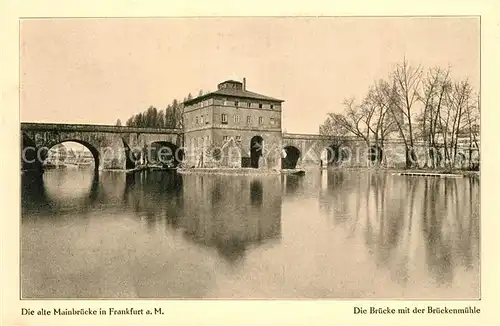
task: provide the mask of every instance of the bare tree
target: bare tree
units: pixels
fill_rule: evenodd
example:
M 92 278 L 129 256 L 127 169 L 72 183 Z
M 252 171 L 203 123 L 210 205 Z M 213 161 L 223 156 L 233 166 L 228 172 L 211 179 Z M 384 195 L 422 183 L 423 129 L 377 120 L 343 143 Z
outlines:
M 464 129 L 469 138 L 468 146 L 469 144 L 468 153 L 469 169 L 475 170 L 479 167 L 477 161 L 475 165 L 472 157 L 473 151 L 477 151 L 478 155 L 480 154 L 480 148 L 478 139 L 480 134 L 480 98 L 478 94 L 475 98 L 468 103 L 465 112 L 465 124 Z
M 371 110 L 367 108 L 366 104 L 364 105 L 356 105 L 354 98 L 344 100 L 343 102 L 345 114 L 329 114 L 329 116 L 337 126 L 338 125 L 342 126 L 345 130 L 353 135 L 362 139 L 369 145 L 370 141 L 370 129 L 368 128 L 373 114 Z
M 340 119 L 335 119 L 335 114 L 330 113 L 327 118 L 324 122 L 319 128 L 319 134 L 330 137 L 332 141 L 331 145 L 335 147 L 340 147 L 345 145 L 346 141 L 345 137 L 348 131 L 343 124 L 339 123 Z
M 427 146 L 429 153 L 424 162 L 423 167 L 428 167 L 429 161 L 432 168 L 440 167 L 444 158 L 446 168 L 452 169 L 456 164 L 460 155 L 461 142 L 468 136 L 470 162 L 473 149 L 479 151 L 479 123 L 480 109 L 479 96 L 474 95 L 473 89 L 467 79 L 453 82 L 450 76 L 451 68 L 432 67 L 425 74 L 421 66 L 412 67 L 406 60 L 398 64 L 387 80 L 381 79 L 370 86 L 366 95 L 358 105 L 353 98 L 347 99 L 343 102 L 344 109 L 343 113 L 330 113 L 326 121 L 320 128 L 320 134 L 333 134 L 340 131 L 339 138 L 349 134 L 365 142 L 369 149 L 378 148 L 383 149 L 385 141 L 392 133 L 396 133 L 405 145 L 406 168 L 419 167 L 414 147 L 419 140 Z
M 389 109 L 390 100 L 387 96 L 390 85 L 384 80 L 380 80 L 371 86 L 367 95 L 364 100 L 364 103 L 367 108 L 367 115 L 370 116 L 369 123 L 367 126 L 371 132 L 373 136 L 374 143 L 372 147 L 376 150 L 377 158 L 377 164 L 383 152 L 386 138 L 393 132 L 398 130 L 396 128 L 395 120 L 390 118 Z
M 402 64 L 397 65 L 391 76 L 392 87 L 387 95 L 390 100 L 389 107 L 391 113 L 393 117 L 405 146 L 406 154 L 406 167 L 408 168 L 418 165 L 417 158 L 413 149 L 414 145 L 414 127 L 413 123 L 416 115 L 415 104 L 418 98 L 419 90 L 421 84 L 422 74 L 422 70 L 421 66 L 415 67 L 410 66 L 405 58 Z
M 419 120 L 420 134 L 423 141 L 427 144 L 429 151 L 429 156 L 431 163 L 433 169 L 440 165 L 441 158 L 438 151 L 439 145 L 435 139 L 439 129 L 439 117 L 444 105 L 445 105 L 448 92 L 451 86 L 450 81 L 450 70 L 449 66 L 446 70 L 437 67 L 429 69 L 425 79 L 423 80 L 422 91 L 420 94 L 419 99 L 423 106 L 423 112 Z M 427 160 L 423 166 L 427 166 Z
M 440 124 L 443 137 L 443 146 L 445 154 L 445 160 L 447 168 L 451 170 L 456 166 L 458 150 L 459 140 L 467 131 L 467 120 L 468 116 L 467 112 L 469 108 L 474 100 L 472 88 L 467 80 L 464 80 L 453 83 L 447 95 L 445 108 L 441 114 Z

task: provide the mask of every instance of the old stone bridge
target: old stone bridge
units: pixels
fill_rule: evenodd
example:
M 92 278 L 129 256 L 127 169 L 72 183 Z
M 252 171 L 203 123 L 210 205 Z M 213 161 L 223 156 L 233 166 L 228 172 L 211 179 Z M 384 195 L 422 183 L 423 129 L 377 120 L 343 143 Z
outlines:
M 287 158 L 283 160 L 283 167 L 290 168 L 305 168 L 317 166 L 332 165 L 348 167 L 364 167 L 374 164 L 383 163 L 384 167 L 395 168 L 405 168 L 406 162 L 406 148 L 404 142 L 400 139 L 391 139 L 384 142 L 383 148 L 372 145 L 367 145 L 365 141 L 354 137 L 337 137 L 309 134 L 302 134 L 284 133 L 282 139 L 282 144 Z M 431 149 L 423 142 L 415 142 L 413 148 L 415 160 L 419 165 L 423 165 L 426 161 L 430 166 L 431 162 L 430 150 L 434 152 L 434 158 L 439 157 L 442 165 L 444 161 L 445 156 L 443 148 Z M 468 166 L 470 161 L 475 164 L 479 163 L 479 152 L 477 148 L 471 148 L 467 145 L 460 144 L 457 151 L 456 168 Z
M 381 150 L 371 146 L 367 147 L 366 143 L 358 138 L 352 137 L 335 137 L 322 135 L 306 134 L 284 133 L 282 140 L 284 150 L 288 159 L 283 160 L 285 167 L 291 168 L 296 167 L 305 168 L 314 166 L 333 165 L 366 166 L 368 161 L 374 161 L 382 158 L 386 153 L 382 153 Z M 405 150 L 404 143 L 399 141 L 392 141 L 386 146 L 388 163 L 398 162 L 405 163 Z M 376 158 L 374 154 L 378 154 L 380 158 Z M 294 162 L 296 157 L 296 164 Z
M 96 169 L 117 169 L 121 170 L 133 168 L 140 159 L 146 155 L 146 149 L 157 146 L 171 149 L 170 154 L 175 153 L 174 157 L 177 163 L 183 157 L 184 135 L 182 129 L 162 129 L 121 127 L 104 125 L 65 124 L 43 123 L 21 123 L 22 142 L 21 153 L 22 170 L 43 170 L 43 162 L 47 157 L 48 150 L 58 144 L 69 141 L 80 143 L 89 149 L 94 159 Z M 382 159 L 386 167 L 404 167 L 405 161 L 405 147 L 403 142 L 399 140 L 393 140 L 387 141 L 383 149 L 367 146 L 364 142 L 354 138 L 344 137 L 340 139 L 334 137 L 310 134 L 304 134 L 282 133 L 281 145 L 283 150 L 282 168 L 300 168 L 317 167 L 334 164 L 345 166 L 367 166 L 367 163 Z M 415 149 L 419 162 L 428 159 L 428 148 L 422 144 L 416 144 Z M 463 165 L 470 157 L 468 148 L 463 148 L 458 151 Z
M 181 129 L 163 129 L 141 128 L 123 127 L 103 125 L 28 123 L 21 123 L 22 142 L 21 151 L 22 170 L 42 170 L 42 163 L 46 158 L 49 149 L 58 144 L 69 141 L 80 143 L 89 149 L 93 156 L 96 169 L 126 169 L 135 167 L 134 158 L 140 158 L 139 154 L 143 149 L 155 144 L 170 148 L 174 152 L 183 145 L 183 134 Z

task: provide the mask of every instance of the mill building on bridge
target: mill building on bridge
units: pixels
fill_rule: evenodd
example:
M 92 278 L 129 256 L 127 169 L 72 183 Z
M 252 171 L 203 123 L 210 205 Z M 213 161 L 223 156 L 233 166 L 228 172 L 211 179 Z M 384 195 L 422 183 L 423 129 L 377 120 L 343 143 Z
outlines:
M 186 158 L 188 165 L 198 167 L 242 167 L 265 168 L 280 168 L 281 162 L 282 136 L 282 106 L 283 100 L 249 91 L 246 87 L 246 80 L 243 78 L 243 82 L 228 80 L 218 84 L 217 90 L 184 102 L 184 110 L 183 114 L 185 146 L 189 153 Z

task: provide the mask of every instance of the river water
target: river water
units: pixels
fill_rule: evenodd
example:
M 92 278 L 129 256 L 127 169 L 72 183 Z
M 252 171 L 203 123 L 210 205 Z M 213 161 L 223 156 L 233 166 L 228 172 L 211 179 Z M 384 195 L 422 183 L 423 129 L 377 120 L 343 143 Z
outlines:
M 163 172 L 144 172 L 129 176 L 118 172 L 102 172 L 96 175 L 91 170 L 48 170 L 41 181 L 23 178 L 22 192 L 21 247 L 21 290 L 23 298 L 392 298 L 480 298 L 480 253 L 479 180 L 466 178 L 407 177 L 372 171 L 315 171 L 302 176 L 249 176 L 181 175 Z

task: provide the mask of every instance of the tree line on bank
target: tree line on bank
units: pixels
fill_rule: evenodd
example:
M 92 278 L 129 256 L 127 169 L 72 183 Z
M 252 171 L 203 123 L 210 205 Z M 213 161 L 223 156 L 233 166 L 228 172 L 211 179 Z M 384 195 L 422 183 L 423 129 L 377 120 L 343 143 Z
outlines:
M 361 100 L 350 98 L 343 100 L 343 113 L 330 113 L 319 129 L 320 134 L 332 136 L 338 145 L 342 145 L 347 135 L 365 141 L 367 148 L 377 148 L 383 152 L 385 142 L 390 138 L 397 138 L 403 141 L 406 152 L 406 168 L 435 168 L 443 165 L 451 170 L 458 161 L 460 140 L 466 140 L 467 146 L 475 147 L 479 155 L 480 109 L 480 98 L 467 79 L 454 80 L 451 76 L 451 68 L 434 67 L 426 70 L 421 66 L 411 66 L 406 59 L 397 65 L 387 78 L 378 80 L 371 85 Z M 429 148 L 429 160 L 424 160 L 423 164 L 419 164 L 414 148 L 417 142 Z M 471 162 L 471 151 L 469 151 L 469 162 Z
M 175 99 L 164 109 L 159 109 L 153 106 L 151 106 L 144 111 L 134 115 L 128 118 L 124 126 L 132 127 L 147 128 L 172 129 L 177 128 L 183 129 L 182 115 L 183 109 L 183 102 L 194 98 L 190 92 L 182 101 Z M 116 126 L 122 126 L 122 122 L 119 118 L 116 123 Z M 198 94 L 199 97 L 204 94 L 201 89 Z

